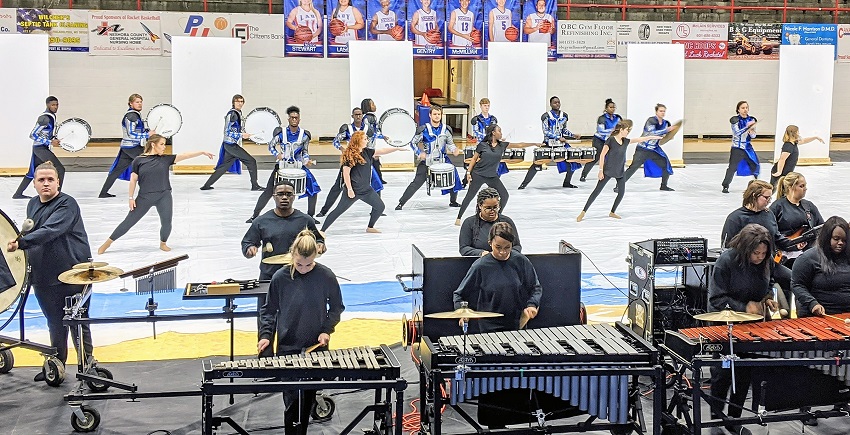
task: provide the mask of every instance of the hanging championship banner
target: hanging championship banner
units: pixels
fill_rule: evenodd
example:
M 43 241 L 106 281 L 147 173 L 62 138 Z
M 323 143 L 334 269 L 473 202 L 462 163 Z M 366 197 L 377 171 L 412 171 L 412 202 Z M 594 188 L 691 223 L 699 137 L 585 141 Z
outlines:
M 366 24 L 365 20 L 366 0 L 328 0 L 327 7 L 327 27 L 326 31 L 328 46 L 328 57 L 348 57 L 348 41 L 355 40 L 366 40 Z
M 597 58 L 614 59 L 616 55 L 616 22 L 610 21 L 558 21 L 557 53 L 563 58 Z
M 523 12 L 522 41 L 527 42 L 539 42 L 548 44 L 547 56 L 550 61 L 556 60 L 557 56 L 556 44 L 557 16 L 557 4 L 556 0 L 527 0 L 523 7 Z
M 407 39 L 413 41 L 413 52 L 415 58 L 436 58 L 441 59 L 445 57 L 444 25 L 445 21 L 445 0 L 409 0 L 407 5 L 408 23 L 409 30 Z
M 324 57 L 323 16 L 321 12 L 323 5 L 323 0 L 284 0 L 283 4 L 284 8 L 285 22 L 284 34 L 285 38 L 285 56 L 302 57 Z
M 89 52 L 93 55 L 162 55 L 161 42 L 160 12 L 90 11 L 88 21 L 91 29 L 91 36 L 89 42 Z
M 0 8 L 0 34 L 5 33 L 16 33 L 16 10 L 12 8 Z
M 171 56 L 171 36 L 201 37 L 230 37 L 242 39 L 242 56 L 253 57 L 283 57 L 283 21 L 278 16 L 255 14 L 225 14 L 203 13 L 163 12 L 161 16 L 162 44 L 163 55 Z
M 484 13 L 483 32 L 485 45 L 484 54 L 485 59 L 487 55 L 487 46 L 491 42 L 516 42 L 520 41 L 521 31 L 521 25 L 520 0 L 483 0 Z
M 627 49 L 629 44 L 663 44 L 672 42 L 673 23 L 667 22 L 629 22 L 617 22 L 617 59 L 627 59 Z
M 42 9 L 18 8 L 16 12 L 16 23 L 17 33 L 26 34 L 48 34 L 49 51 L 65 51 L 84 52 L 89 51 L 88 10 Z
M 778 59 L 781 42 L 782 24 L 776 23 L 763 24 L 757 23 L 730 23 L 728 33 L 728 59 L 743 59 L 747 60 L 756 59 Z
M 404 0 L 368 0 L 367 5 L 367 11 L 369 18 L 367 25 L 367 40 L 396 41 L 401 41 L 405 40 L 406 12 L 406 4 Z
M 674 24 L 674 33 L 672 42 L 685 45 L 685 59 L 726 59 L 728 51 L 727 49 L 728 39 L 728 23 L 704 22 L 678 22 Z
M 837 25 L 833 24 L 793 24 L 787 23 L 782 25 L 782 34 L 781 45 L 832 45 L 837 48 Z
M 850 62 L 850 24 L 839 24 L 837 27 L 837 60 L 840 62 Z
M 482 11 L 483 5 L 481 0 L 448 0 L 447 7 L 446 33 L 447 37 L 447 48 L 446 57 L 450 59 L 482 59 L 484 50 L 482 36 L 484 15 Z

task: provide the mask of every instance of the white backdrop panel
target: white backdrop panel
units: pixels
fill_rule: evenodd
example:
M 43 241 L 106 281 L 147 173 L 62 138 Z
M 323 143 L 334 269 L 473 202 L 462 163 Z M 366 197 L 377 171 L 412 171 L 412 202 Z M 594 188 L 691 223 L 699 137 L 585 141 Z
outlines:
M 518 44 L 507 42 L 491 42 L 489 46 L 487 80 L 487 96 L 491 101 L 491 113 L 497 116 L 505 139 L 512 142 L 534 142 L 539 143 L 542 139 L 542 134 L 540 116 L 549 109 L 547 91 L 547 45 L 542 43 L 528 43 Z M 527 160 L 531 160 L 531 153 L 526 153 Z
M 630 138 L 642 136 L 643 126 L 649 117 L 655 116 L 654 108 L 659 102 L 667 107 L 665 118 L 672 123 L 683 118 L 685 102 L 684 95 L 685 76 L 684 71 L 684 44 L 629 44 L 628 49 L 628 86 L 626 111 L 626 117 L 635 123 Z M 662 147 L 671 161 L 682 160 L 683 150 L 683 131 L 679 131 L 675 138 Z M 630 145 L 626 158 L 630 161 L 636 145 Z
M 783 143 L 782 139 L 786 128 L 789 124 L 798 125 L 801 137 L 820 136 L 825 142 L 814 141 L 800 147 L 800 158 L 828 158 L 834 72 L 834 51 L 831 45 L 784 45 L 780 62 L 774 159 L 778 158 Z
M 1 169 L 29 167 L 32 141 L 29 136 L 39 115 L 45 110 L 45 100 L 49 94 L 48 35 L 1 34 L 0 39 L 0 54 L 4 67 L 0 69 L 0 94 L 9 104 L 0 105 L 0 119 L 3 119 L 3 128 L 0 128 L 0 151 L 3 155 Z M 60 103 L 60 117 L 61 115 L 61 95 L 59 95 Z M 57 125 L 63 118 L 57 118 Z
M 185 161 L 184 165 L 215 165 L 223 138 L 224 118 L 231 105 L 232 95 L 241 93 L 241 40 L 236 38 L 199 38 L 174 36 L 172 40 L 172 104 L 180 110 L 183 118 L 183 124 L 179 133 L 173 137 L 173 150 L 175 154 L 191 151 L 203 150 L 217 155 L 212 161 L 203 156 Z
M 347 118 L 339 120 L 339 124 L 351 123 L 350 110 L 359 106 L 364 98 L 372 98 L 376 105 L 376 115 L 378 119 L 387 109 L 402 108 L 414 117 L 413 82 L 413 57 L 412 42 L 384 41 L 349 41 L 350 99 Z M 407 146 L 401 151 L 382 156 L 381 161 L 385 163 L 412 163 L 412 154 Z M 382 140 L 378 140 L 375 147 L 380 148 L 389 146 Z

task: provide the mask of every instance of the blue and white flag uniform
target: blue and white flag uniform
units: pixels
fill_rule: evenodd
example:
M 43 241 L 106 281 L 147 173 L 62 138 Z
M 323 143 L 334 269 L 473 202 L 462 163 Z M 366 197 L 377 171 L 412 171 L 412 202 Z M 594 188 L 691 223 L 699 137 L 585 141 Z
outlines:
M 751 144 L 751 139 L 757 137 L 755 132 L 747 129 L 747 124 L 752 121 L 758 121 L 753 117 L 749 116 L 747 117 L 735 116 L 730 119 L 732 134 L 732 148 L 742 149 L 746 154 L 748 159 L 755 164 L 755 170 L 752 171 L 749 164 L 744 160 L 739 163 L 736 170 L 736 175 L 741 176 L 753 176 L 758 177 L 760 170 L 760 166 L 758 158 Z
M 225 146 L 241 146 L 243 129 L 243 119 L 240 111 L 233 108 L 228 111 L 225 119 L 224 138 L 219 152 L 219 156 L 216 167 L 221 165 L 225 157 Z M 238 174 L 242 174 L 241 163 L 239 160 L 235 160 L 227 170 L 227 172 Z
M 647 136 L 651 135 L 658 136 L 663 136 L 669 132 L 671 126 L 670 122 L 653 116 L 647 120 L 644 127 L 642 136 Z M 637 147 L 656 153 L 665 159 L 667 163 L 667 170 L 669 174 L 673 174 L 672 166 L 668 157 L 659 144 L 660 139 L 655 139 L 636 144 Z M 654 178 L 661 178 L 663 175 L 663 169 L 658 166 L 653 160 L 646 160 L 643 165 L 644 173 L 645 177 Z
M 119 148 L 126 149 L 137 147 L 144 148 L 142 141 L 146 140 L 149 136 L 149 129 L 145 127 L 144 122 L 139 111 L 129 108 L 122 119 L 122 139 Z M 130 165 L 122 172 L 118 178 L 125 181 L 129 181 L 132 170 Z M 111 173 L 118 165 L 121 154 L 120 151 L 109 170 Z

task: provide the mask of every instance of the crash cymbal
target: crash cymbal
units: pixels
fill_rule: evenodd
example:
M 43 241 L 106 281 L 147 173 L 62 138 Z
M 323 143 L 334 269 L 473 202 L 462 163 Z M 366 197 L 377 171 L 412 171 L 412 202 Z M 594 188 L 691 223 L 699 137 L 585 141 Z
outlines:
M 684 122 L 684 118 L 672 124 L 669 131 L 665 134 L 663 138 L 659 140 L 659 145 L 662 145 L 668 142 L 674 138 L 681 128 Z
M 483 318 L 502 317 L 504 314 L 489 312 L 481 312 L 470 309 L 467 307 L 463 307 L 453 311 L 434 313 L 425 315 L 425 317 L 431 318 L 448 319 L 459 319 L 463 318 L 472 319 Z
M 80 263 L 73 266 L 72 265 L 72 269 L 78 270 L 80 269 L 99 268 L 108 266 L 108 263 L 104 262 L 83 262 L 85 263 Z
M 262 259 L 262 263 L 266 264 L 279 265 L 285 264 L 284 260 L 287 254 L 282 254 L 278 255 L 272 256 Z
M 698 320 L 729 323 L 744 322 L 750 321 L 759 320 L 764 319 L 764 315 L 732 311 L 732 310 L 727 309 L 722 311 L 706 313 L 695 315 L 693 317 Z
M 120 268 L 108 266 L 97 268 L 98 269 L 86 269 L 82 270 L 78 269 L 71 269 L 60 274 L 58 278 L 61 282 L 68 284 L 90 284 L 107 281 L 118 278 L 123 272 Z

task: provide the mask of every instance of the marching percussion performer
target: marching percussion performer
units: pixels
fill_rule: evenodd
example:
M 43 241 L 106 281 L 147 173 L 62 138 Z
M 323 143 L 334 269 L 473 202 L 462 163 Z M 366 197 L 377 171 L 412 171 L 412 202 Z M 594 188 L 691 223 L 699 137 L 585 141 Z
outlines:
M 333 270 L 316 262 L 319 246 L 312 231 L 304 230 L 297 236 L 289 250 L 290 260 L 275 273 L 270 283 L 267 302 L 259 309 L 262 321 L 257 349 L 261 353 L 269 346 L 272 336 L 277 333 L 277 356 L 298 354 L 314 344 L 321 344 L 320 350 L 327 350 L 327 346 L 344 309 L 340 287 Z M 315 390 L 289 391 L 283 392 L 285 435 L 306 435 Z
M 554 96 L 549 99 L 551 110 L 544 113 L 541 117 L 542 127 L 544 135 L 543 147 L 570 147 L 566 142 L 569 139 L 579 139 L 580 135 L 573 134 L 567 127 L 568 115 L 560 110 L 561 104 L 558 96 Z M 578 188 L 570 182 L 574 171 L 581 167 L 581 164 L 570 162 L 558 162 L 557 166 L 559 173 L 566 172 L 562 187 Z M 521 190 L 526 188 L 538 171 L 542 170 L 542 165 L 533 163 L 529 168 L 523 181 L 518 189 Z
M 645 177 L 656 178 L 661 177 L 660 191 L 675 191 L 668 186 L 669 177 L 673 172 L 669 158 L 661 147 L 658 140 L 648 140 L 637 145 L 632 161 L 623 176 L 626 183 L 643 164 Z M 643 129 L 643 135 L 663 136 L 671 130 L 671 123 L 664 119 L 666 112 L 666 105 L 658 103 L 655 107 L 655 116 L 648 118 Z
M 364 122 L 364 113 L 361 108 L 357 107 L 352 110 L 352 116 L 353 122 L 350 124 L 344 124 L 340 126 L 339 131 L 333 142 L 334 147 L 343 152 L 342 141 L 350 141 L 353 134 L 358 131 L 363 131 L 366 135 L 367 147 L 374 149 L 374 129 L 372 125 Z M 335 203 L 342 191 L 343 184 L 343 164 L 341 164 L 337 177 L 326 198 L 326 200 L 316 217 L 324 217 Z M 380 191 L 383 190 L 383 184 L 380 182 L 379 177 L 373 166 L 371 183 L 374 190 L 380 195 Z
M 795 261 L 792 271 L 792 290 L 798 301 L 798 318 L 811 314 L 821 316 L 825 314 L 832 315 L 850 312 L 850 250 L 847 243 L 850 229 L 846 220 L 837 216 L 831 216 L 824 224 L 818 235 L 815 247 L 805 252 Z
M 319 255 L 325 252 L 325 240 L 316 227 L 314 219 L 300 211 L 293 208 L 295 188 L 290 181 L 280 181 L 273 187 L 273 195 L 276 207 L 255 219 L 241 241 L 243 255 L 247 258 L 253 258 L 260 251 L 263 258 L 284 254 L 288 252 L 298 234 L 306 229 L 312 231 L 316 240 Z M 260 262 L 259 280 L 270 280 L 274 274 L 282 266 Z M 274 354 L 271 346 L 259 354 L 260 357 L 268 357 Z M 259 308 L 265 303 L 266 295 L 261 295 L 257 301 Z M 261 321 L 258 315 L 258 325 Z
M 45 100 L 46 108 L 44 113 L 40 115 L 33 130 L 30 135 L 33 140 L 33 145 L 30 166 L 29 170 L 16 191 L 13 195 L 12 199 L 26 199 L 30 197 L 23 194 L 34 178 L 34 169 L 45 162 L 50 161 L 57 170 L 60 183 L 64 180 L 65 169 L 50 147 L 57 146 L 61 143 L 55 136 L 56 120 L 56 115 L 59 105 L 58 100 L 55 96 L 50 96 Z
M 498 123 L 497 118 L 489 113 L 490 105 L 491 104 L 489 99 L 485 97 L 479 101 L 481 112 L 470 120 L 472 127 L 472 134 L 478 143 L 484 141 L 487 127 Z M 500 161 L 497 171 L 498 177 L 509 172 L 509 170 L 506 163 Z M 468 177 L 464 177 L 463 182 L 464 188 L 468 182 Z M 468 172 L 468 164 L 465 165 Z
M 164 137 L 154 133 L 147 141 L 143 154 L 133 160 L 132 165 L 132 173 L 129 186 L 129 212 L 125 218 L 112 233 L 108 239 L 98 248 L 98 254 L 104 254 L 111 244 L 125 234 L 154 206 L 157 210 L 161 223 L 160 236 L 160 249 L 167 252 L 171 250 L 166 243 L 172 229 L 173 203 L 169 178 L 170 168 L 175 163 L 202 155 L 212 159 L 214 155 L 204 151 L 189 152 L 176 155 L 164 155 L 166 146 Z M 134 193 L 137 182 L 139 186 L 139 194 L 134 199 Z
M 633 124 L 631 120 L 626 119 L 618 123 L 605 143 L 600 158 L 601 169 L 598 174 L 598 183 L 594 190 L 589 197 L 582 211 L 577 218 L 578 222 L 582 221 L 586 212 L 610 179 L 615 179 L 617 184 L 617 196 L 608 216 L 619 220 L 621 217 L 615 213 L 625 193 L 625 182 L 624 173 L 625 157 L 628 146 L 631 142 L 638 143 L 661 138 L 660 136 L 646 136 L 630 139 L 626 137 L 632 129 Z
M 818 136 L 802 138 L 799 133 L 799 128 L 795 125 L 789 125 L 786 130 L 783 136 L 783 144 L 779 159 L 773 166 L 771 170 L 771 178 L 770 183 L 776 188 L 779 178 L 788 174 L 794 171 L 799 157 L 799 152 L 798 145 L 802 144 L 806 144 L 816 140 L 824 143 L 823 139 Z
M 300 128 L 300 108 L 291 105 L 287 110 L 289 126 L 285 129 L 275 128 L 274 137 L 268 145 L 269 152 L 276 158 L 276 165 L 269 178 L 266 189 L 260 195 L 255 206 L 252 217 L 245 223 L 249 223 L 258 216 L 271 198 L 273 188 L 280 168 L 290 166 L 302 169 L 306 175 L 306 192 L 298 198 L 308 197 L 308 215 L 314 216 L 317 203 L 317 195 L 321 190 L 315 178 L 307 166 L 316 163 L 310 159 L 309 151 L 310 131 Z
M 593 137 L 592 145 L 596 150 L 596 154 L 593 161 L 585 164 L 581 176 L 580 181 L 585 182 L 590 171 L 595 164 L 600 161 L 602 150 L 607 140 L 612 133 L 617 124 L 623 120 L 621 116 L 615 113 L 616 109 L 616 105 L 611 98 L 605 100 L 605 109 L 603 113 L 597 120 L 597 130 Z
M 361 105 L 360 107 L 364 117 L 364 121 L 370 126 L 374 133 L 373 135 L 368 137 L 369 143 L 368 147 L 375 148 L 375 139 L 383 139 L 384 137 L 379 128 L 379 124 L 375 114 L 376 108 L 374 101 L 370 98 L 366 98 L 361 101 Z M 381 184 L 387 184 L 382 175 L 380 157 L 374 159 L 372 164 L 377 174 Z
M 459 253 L 464 256 L 483 256 L 489 254 L 492 249 L 489 238 L 490 228 L 498 222 L 505 222 L 511 226 L 514 237 L 511 248 L 521 253 L 521 246 L 516 224 L 507 216 L 500 213 L 500 199 L 499 192 L 491 186 L 478 191 L 476 206 L 476 214 L 465 219 L 459 233 Z
M 776 220 L 778 231 L 786 237 L 790 237 L 802 234 L 805 230 L 824 224 L 824 220 L 818 209 L 811 201 L 804 199 L 807 191 L 807 184 L 806 179 L 803 175 L 796 172 L 791 172 L 779 178 L 779 182 L 776 199 L 769 208 Z M 793 251 L 789 252 L 782 252 L 781 264 L 789 268 L 793 268 L 794 259 L 800 255 L 802 251 Z M 806 244 L 802 250 L 807 250 L 813 246 Z
M 344 183 L 346 191 L 346 196 L 341 197 L 340 202 L 334 210 L 330 212 L 322 227 L 323 232 L 327 230 L 335 220 L 358 200 L 362 200 L 372 207 L 370 218 L 366 231 L 370 233 L 380 233 L 378 229 L 373 227 L 385 209 L 385 205 L 373 187 L 374 179 L 374 172 L 371 162 L 375 155 L 381 155 L 394 152 L 400 149 L 392 147 L 377 150 L 367 147 L 368 142 L 366 135 L 362 130 L 353 133 L 349 144 L 343 151 L 341 158 Z
M 760 171 L 759 160 L 751 144 L 751 139 L 756 137 L 756 118 L 749 116 L 749 104 L 745 101 L 739 101 L 736 106 L 737 115 L 731 118 L 730 121 L 732 132 L 732 145 L 730 151 L 729 164 L 722 185 L 722 193 L 729 193 L 728 189 L 734 175 L 747 176 L 751 175 L 757 179 Z
M 140 112 L 143 106 L 143 98 L 138 94 L 131 94 L 128 100 L 129 107 L 122 120 L 122 130 L 123 134 L 118 155 L 112 165 L 100 193 L 99 198 L 115 197 L 109 190 L 118 178 L 129 181 L 131 176 L 129 169 L 134 159 L 143 153 L 142 141 L 157 132 L 146 128 Z
M 456 157 L 460 152 L 453 141 L 451 127 L 442 124 L 442 108 L 438 106 L 430 106 L 430 122 L 417 128 L 416 134 L 411 143 L 411 147 L 420 161 L 417 165 L 415 176 L 404 192 L 394 210 L 402 210 L 403 206 L 426 181 L 428 176 L 428 168 L 433 163 L 451 163 L 446 152 L 452 152 Z M 454 170 L 455 185 L 449 189 L 443 189 L 441 193 L 450 195 L 449 207 L 460 207 L 456 200 L 458 191 L 463 189 L 456 168 Z
M 763 314 L 765 304 L 775 311 L 779 308 L 774 300 L 770 284 L 770 272 L 772 262 L 769 257 L 773 249 L 773 238 L 766 228 L 757 224 L 747 224 L 729 243 L 730 249 L 723 252 L 715 263 L 708 289 L 708 311 L 713 312 L 729 309 L 735 311 L 759 314 Z M 711 366 L 711 396 L 710 402 L 712 418 L 720 418 L 729 389 L 733 381 L 731 369 Z M 735 381 L 736 387 L 729 400 L 728 416 L 734 418 L 740 417 L 750 384 L 752 367 L 735 366 Z M 754 385 L 754 399 L 761 396 L 755 392 L 758 388 Z M 726 428 L 737 434 L 736 428 Z
M 48 325 L 51 345 L 57 349 L 57 358 L 65 363 L 67 359 L 67 343 L 68 329 L 62 322 L 64 316 L 65 298 L 81 293 L 85 286 L 65 284 L 57 280 L 60 273 L 70 270 L 76 264 L 90 260 L 91 252 L 80 208 L 74 198 L 67 194 L 59 191 L 60 180 L 58 171 L 51 162 L 45 162 L 35 168 L 33 184 L 38 192 L 38 197 L 31 198 L 27 206 L 27 216 L 34 221 L 33 229 L 20 237 L 7 243 L 7 251 L 12 252 L 18 249 L 25 250 L 32 268 L 30 277 L 34 292 Z M 92 340 L 88 323 L 82 323 L 83 340 L 85 355 L 92 355 Z M 71 328 L 74 346 L 78 346 L 77 328 Z M 35 381 L 45 380 L 43 371 L 36 376 Z M 87 310 L 82 310 L 82 317 L 88 317 Z M 91 298 L 85 302 L 86 309 L 90 304 Z
M 237 94 L 232 97 L 232 107 L 228 112 L 225 118 L 224 138 L 220 150 L 218 162 L 213 173 L 199 190 L 209 190 L 214 189 L 213 184 L 226 172 L 241 174 L 240 162 L 245 164 L 249 172 L 252 191 L 260 191 L 264 188 L 258 184 L 257 165 L 255 158 L 248 153 L 242 146 L 242 140 L 251 137 L 250 133 L 244 132 L 243 119 L 241 110 L 244 105 L 244 99 L 241 95 Z

